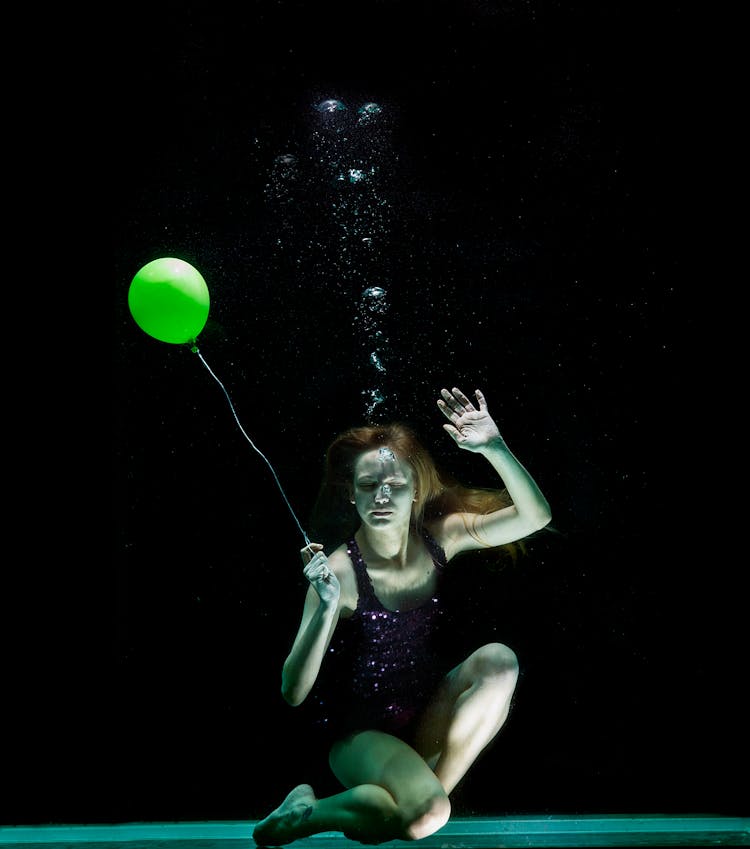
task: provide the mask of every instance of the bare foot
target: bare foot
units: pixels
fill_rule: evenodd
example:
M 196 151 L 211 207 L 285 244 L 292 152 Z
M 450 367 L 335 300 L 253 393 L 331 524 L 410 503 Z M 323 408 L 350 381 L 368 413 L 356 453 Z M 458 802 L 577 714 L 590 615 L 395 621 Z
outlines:
M 279 846 L 290 843 L 299 838 L 307 835 L 301 827 L 311 815 L 313 805 L 316 800 L 312 787 L 307 784 L 301 784 L 292 790 L 278 808 L 257 824 L 253 832 L 253 838 L 258 846 Z

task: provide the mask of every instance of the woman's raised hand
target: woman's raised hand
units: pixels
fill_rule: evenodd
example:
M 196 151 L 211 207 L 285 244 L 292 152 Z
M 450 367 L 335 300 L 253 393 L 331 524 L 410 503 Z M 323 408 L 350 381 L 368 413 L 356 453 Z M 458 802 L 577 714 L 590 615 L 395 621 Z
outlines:
M 451 391 L 441 389 L 441 398 L 437 402 L 438 406 L 450 423 L 442 426 L 460 447 L 470 451 L 478 451 L 492 443 L 502 439 L 498 428 L 489 413 L 484 395 L 479 389 L 475 391 L 478 405 L 478 409 L 462 391 L 454 387 Z
M 334 572 L 329 568 L 328 559 L 324 552 L 321 544 L 311 543 L 300 551 L 304 565 L 303 574 L 316 591 L 323 602 L 334 602 L 338 600 L 340 593 L 340 584 Z

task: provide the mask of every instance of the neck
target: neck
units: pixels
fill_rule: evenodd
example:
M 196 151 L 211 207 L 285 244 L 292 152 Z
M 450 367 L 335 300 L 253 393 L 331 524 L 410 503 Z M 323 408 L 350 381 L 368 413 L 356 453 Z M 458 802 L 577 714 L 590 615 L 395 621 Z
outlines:
M 399 567 L 405 566 L 407 562 L 407 553 L 410 536 L 410 529 L 408 524 L 402 526 L 385 528 L 379 531 L 363 524 L 356 533 L 355 537 L 366 561 L 375 558 L 379 560 L 390 562 Z

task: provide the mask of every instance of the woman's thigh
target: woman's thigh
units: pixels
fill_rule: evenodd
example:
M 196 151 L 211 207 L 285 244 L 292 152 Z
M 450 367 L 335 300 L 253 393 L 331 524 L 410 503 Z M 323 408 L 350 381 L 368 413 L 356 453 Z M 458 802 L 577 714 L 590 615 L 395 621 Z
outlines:
M 363 784 L 377 784 L 387 789 L 398 805 L 406 805 L 442 792 L 442 787 L 434 773 L 421 756 L 408 744 L 392 735 L 379 731 L 368 730 L 354 733 L 333 744 L 329 757 L 330 766 L 338 780 L 347 788 Z
M 498 643 L 483 645 L 445 675 L 420 717 L 416 727 L 415 738 L 415 749 L 430 766 L 433 768 L 443 748 L 459 697 L 475 683 L 478 678 L 492 670 L 499 671 L 505 666 L 512 667 L 516 662 L 515 655 L 508 647 Z

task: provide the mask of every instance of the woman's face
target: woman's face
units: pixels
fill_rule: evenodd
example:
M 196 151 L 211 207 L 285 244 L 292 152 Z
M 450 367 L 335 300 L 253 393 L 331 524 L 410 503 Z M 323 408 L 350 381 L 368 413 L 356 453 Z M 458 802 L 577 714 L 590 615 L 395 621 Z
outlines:
M 362 453 L 357 459 L 354 468 L 353 496 L 357 511 L 363 522 L 373 527 L 387 527 L 388 525 L 408 523 L 411 517 L 412 505 L 415 497 L 414 474 L 410 465 L 389 448 L 377 448 Z

